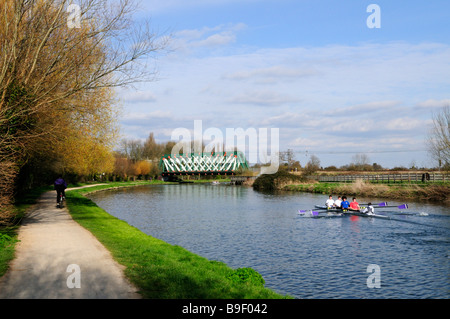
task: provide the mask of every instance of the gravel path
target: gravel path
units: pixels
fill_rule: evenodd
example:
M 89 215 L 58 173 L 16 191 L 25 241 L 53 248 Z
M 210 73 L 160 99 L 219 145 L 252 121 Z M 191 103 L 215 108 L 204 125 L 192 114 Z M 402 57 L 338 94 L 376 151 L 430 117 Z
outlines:
M 114 261 L 109 251 L 89 232 L 72 219 L 66 208 L 60 209 L 56 208 L 56 191 L 43 193 L 37 204 L 33 206 L 27 214 L 19 231 L 18 238 L 20 242 L 16 244 L 16 257 L 12 262 L 8 271 L 0 280 L 0 298 L 7 299 L 134 299 L 140 298 L 136 288 L 129 283 L 123 274 L 123 267 Z

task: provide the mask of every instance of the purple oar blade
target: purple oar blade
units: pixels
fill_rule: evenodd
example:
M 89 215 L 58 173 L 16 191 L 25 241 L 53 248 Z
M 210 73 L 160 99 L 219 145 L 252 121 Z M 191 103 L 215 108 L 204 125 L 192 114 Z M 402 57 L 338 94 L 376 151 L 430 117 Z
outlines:
M 408 205 L 407 204 L 403 204 L 403 205 L 398 206 L 398 209 L 407 209 L 408 207 Z

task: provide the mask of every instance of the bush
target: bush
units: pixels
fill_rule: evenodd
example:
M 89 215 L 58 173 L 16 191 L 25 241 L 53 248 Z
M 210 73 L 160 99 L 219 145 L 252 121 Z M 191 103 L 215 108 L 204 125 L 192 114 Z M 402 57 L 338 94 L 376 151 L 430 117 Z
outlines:
M 248 283 L 257 286 L 264 286 L 265 282 L 265 281 L 261 275 L 253 269 L 251 268 L 238 268 L 233 272 L 229 275 L 226 277 L 231 281 L 237 283 Z
M 254 190 L 271 190 L 280 189 L 285 186 L 294 183 L 299 183 L 307 181 L 305 178 L 300 176 L 291 174 L 283 170 L 279 170 L 276 174 L 264 174 L 260 176 L 254 181 L 253 186 Z

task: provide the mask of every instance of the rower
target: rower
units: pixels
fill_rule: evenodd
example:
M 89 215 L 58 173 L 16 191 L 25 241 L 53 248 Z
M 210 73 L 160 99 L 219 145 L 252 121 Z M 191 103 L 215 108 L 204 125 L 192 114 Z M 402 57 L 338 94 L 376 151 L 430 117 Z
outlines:
M 347 201 L 347 197 L 345 196 L 342 197 L 341 208 L 344 210 L 348 209 L 350 205 L 351 204 Z
M 368 207 L 364 208 L 365 209 L 361 212 L 366 214 L 369 215 L 374 215 L 374 208 L 370 202 L 368 203 Z
M 326 205 L 328 209 L 330 209 L 334 207 L 334 200 L 332 199 L 332 195 L 329 195 L 329 199 L 326 201 Z
M 341 196 L 338 196 L 338 199 L 334 201 L 334 206 L 337 208 L 341 208 L 341 205 L 342 201 Z
M 360 206 L 359 206 L 358 202 L 357 202 L 355 197 L 353 197 L 352 202 L 350 204 L 350 208 L 353 210 L 360 210 Z

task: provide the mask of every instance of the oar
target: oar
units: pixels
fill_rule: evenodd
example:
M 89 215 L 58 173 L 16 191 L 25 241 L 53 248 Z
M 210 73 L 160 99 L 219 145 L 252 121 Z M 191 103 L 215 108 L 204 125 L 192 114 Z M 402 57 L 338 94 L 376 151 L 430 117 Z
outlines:
M 310 210 L 299 210 L 299 212 L 298 210 L 299 214 L 304 214 L 308 212 L 311 212 L 312 216 L 318 216 L 319 214 L 319 212 Z
M 389 207 L 401 209 L 407 209 L 409 208 L 407 204 L 403 204 L 399 206 L 383 206 L 385 207 Z
M 384 203 L 374 204 L 372 204 L 372 206 L 383 207 L 393 208 L 395 207 L 399 209 L 407 209 L 408 207 L 408 205 L 407 204 L 403 204 L 399 206 L 395 206 L 388 205 L 385 201 Z M 367 205 L 369 204 L 360 204 L 360 206 L 365 207 L 369 206 Z
M 373 206 L 384 207 L 388 207 L 388 203 L 386 202 L 381 202 L 383 203 L 373 204 L 372 204 Z M 360 206 L 366 206 L 369 204 L 360 204 Z
M 332 208 L 324 207 L 316 207 L 313 209 L 320 210 L 325 210 L 334 209 L 337 207 L 330 207 Z

